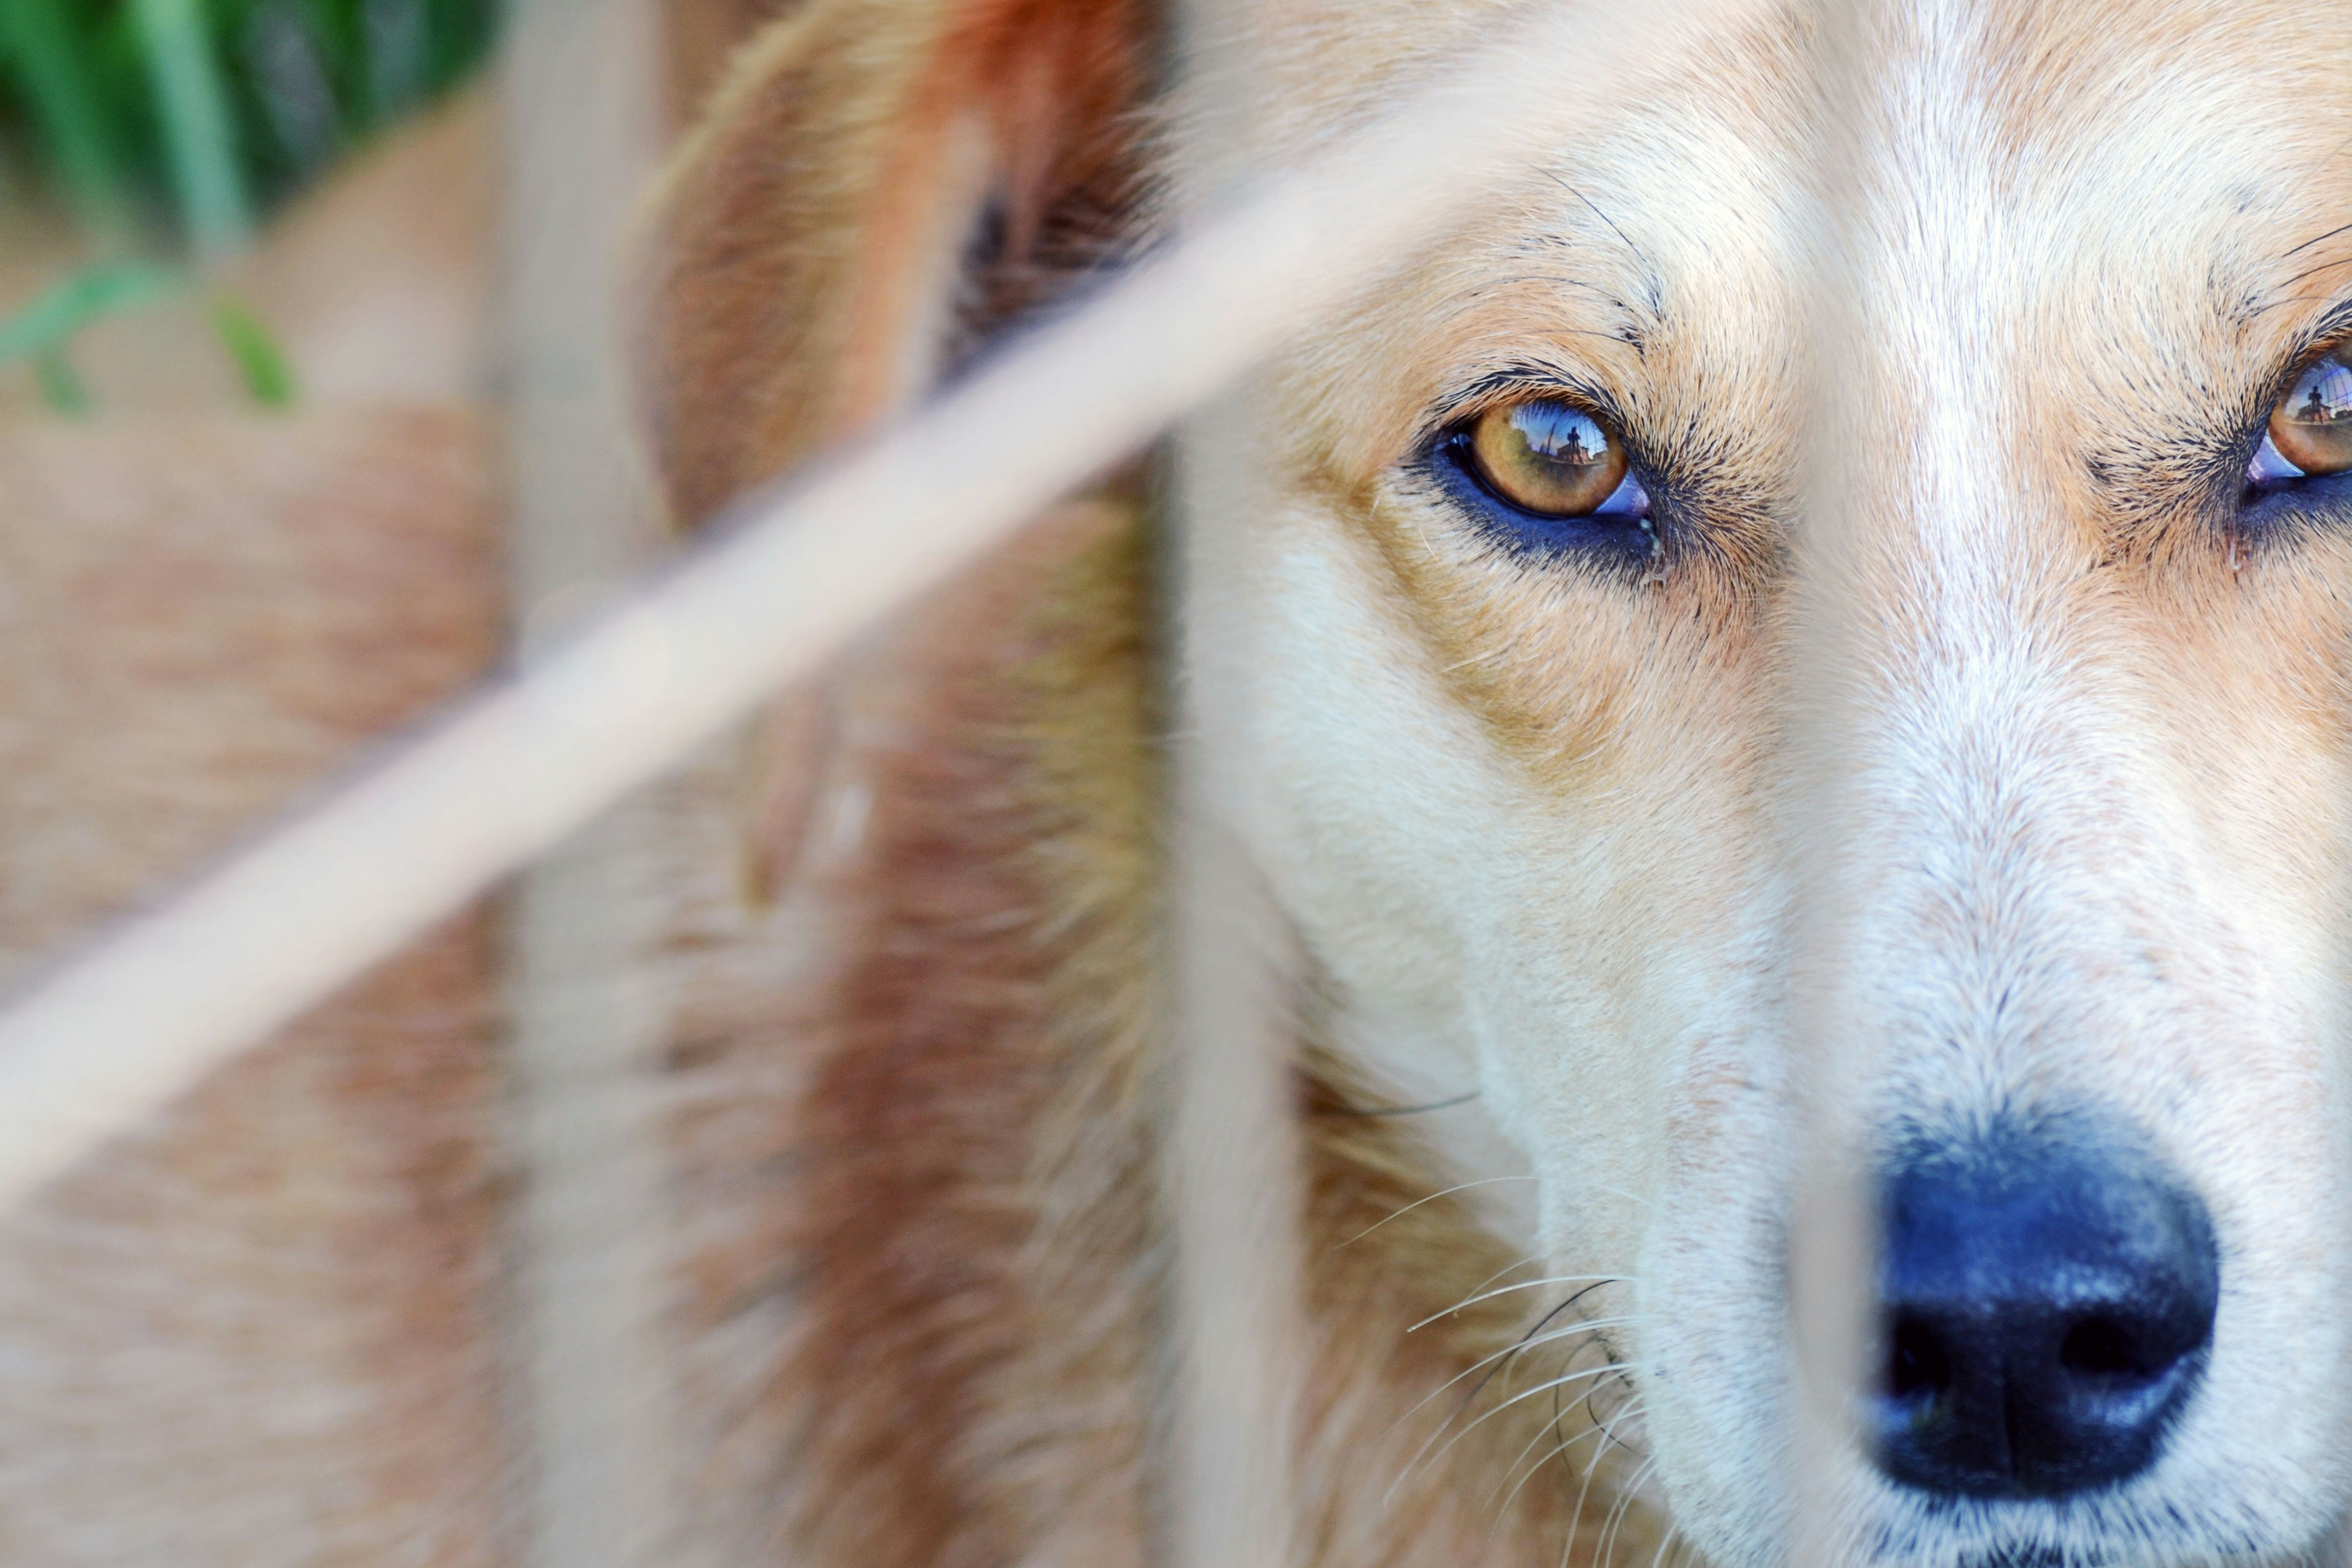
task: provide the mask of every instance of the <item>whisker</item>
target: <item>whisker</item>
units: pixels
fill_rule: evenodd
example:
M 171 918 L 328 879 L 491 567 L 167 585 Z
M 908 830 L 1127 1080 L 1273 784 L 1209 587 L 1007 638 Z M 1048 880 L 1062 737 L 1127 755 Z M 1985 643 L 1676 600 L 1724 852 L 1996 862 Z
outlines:
M 1626 1277 L 1589 1275 L 1550 1277 L 1503 1287 L 1474 1295 L 1412 1324 L 1405 1332 L 1412 1333 L 1437 1321 L 1500 1296 L 1554 1284 L 1589 1283 L 1595 1286 L 1623 1282 Z
M 1651 1208 L 1654 1206 L 1651 1199 L 1618 1187 L 1601 1184 L 1589 1183 L 1580 1184 L 1582 1190 L 1602 1193 L 1620 1197 L 1646 1208 Z
M 1571 194 L 1611 230 L 1646 270 L 1654 273 L 1655 266 L 1649 257 L 1627 237 L 1622 229 L 1582 192 L 1549 169 L 1538 171 Z
M 1659 1468 L 1657 1460 L 1654 1458 L 1646 1460 L 1629 1480 L 1621 1495 L 1621 1511 L 1620 1538 L 1622 1542 L 1622 1521 L 1634 1508 L 1642 1506 L 1640 1489 L 1646 1480 L 1657 1474 Z
M 1494 649 L 1472 654 L 1450 665 L 1444 667 L 1442 673 L 1451 675 L 1486 665 L 1501 663 L 1514 656 L 1507 649 Z
M 1497 1361 L 1575 1334 L 1632 1322 L 1631 1317 L 1587 1321 L 1537 1336 L 1539 1329 L 1587 1292 L 1579 1292 L 1551 1310 L 1517 1341 L 1479 1360 L 1423 1397 L 1382 1432 L 1392 1431 L 1433 1401 L 1466 1378 Z M 1484 1381 L 1465 1397 L 1465 1405 L 1486 1386 Z
M 2308 268 L 2290 278 L 2277 286 L 2281 289 L 2292 288 L 2296 284 L 2331 269 L 2352 264 L 2352 258 L 2344 258 Z
M 1390 1118 L 1414 1115 L 1457 1107 L 1480 1099 L 1482 1090 L 1473 1090 L 1445 1100 L 1414 1106 L 1362 1108 L 1353 1107 L 1331 1107 L 1325 1112 L 1328 1114 L 1363 1118 Z
M 1627 1482 L 1616 1500 L 1604 1524 L 1601 1546 L 1604 1563 L 1613 1563 L 1616 1548 L 1621 1538 L 1623 1523 L 1640 1486 L 1655 1468 L 1655 1460 L 1646 1460 Z
M 1588 1427 L 1564 1441 L 1535 1462 L 1510 1489 L 1510 1495 L 1503 1499 L 1503 1507 L 1498 1507 L 1494 1515 L 1494 1531 L 1489 1531 L 1489 1538 L 1503 1526 L 1503 1518 L 1510 1510 L 1510 1503 L 1517 1502 L 1520 1493 L 1541 1469 L 1574 1446 L 1580 1443 L 1590 1434 L 1600 1434 L 1606 1438 L 1614 1435 L 1601 1422 L 1588 1422 Z M 1559 1383 L 1552 1383 L 1552 1419 L 1535 1431 L 1534 1436 L 1529 1436 L 1507 1467 L 1503 1471 L 1503 1481 L 1496 1481 L 1496 1490 L 1500 1490 L 1500 1486 L 1510 1480 L 1510 1474 L 1517 1469 L 1522 1460 L 1527 1460 L 1527 1453 L 1543 1439 L 1543 1433 L 1549 1432 L 1554 1436 L 1559 1436 Z M 1601 1319 L 1591 1323 L 1580 1323 L 1574 1328 L 1564 1328 L 1549 1335 L 1543 1335 L 1543 1340 L 1536 1340 L 1536 1345 L 1563 1338 L 1581 1331 L 1598 1331 L 1601 1328 L 1612 1328 L 1618 1323 L 1629 1323 L 1635 1321 L 1631 1317 L 1621 1317 L 1621 1319 Z M 1587 1286 L 1564 1302 L 1560 1306 L 1567 1307 L 1600 1288 L 1600 1286 Z M 1559 1311 L 1559 1307 L 1552 1307 L 1552 1310 L 1545 1314 L 1545 1322 Z M 1494 1502 L 1494 1489 L 1486 1493 L 1486 1502 Z M 1532 1394 L 1540 1394 L 1543 1389 L 1528 1389 Z M 1590 1405 L 1585 1410 L 1585 1415 L 1590 1416 Z M 1463 1401 L 1463 1408 L 1467 1408 L 1467 1401 Z M 1528 1344 L 1528 1350 L 1534 1350 L 1534 1344 Z M 1461 1415 L 1461 1411 L 1456 1411 L 1456 1415 Z M 1538 1328 L 1544 1324 L 1538 1321 Z M 1484 1383 L 1478 1386 L 1484 1387 Z
M 1496 1405 L 1454 1433 L 1434 1454 L 1427 1454 L 1428 1447 L 1447 1430 L 1441 1426 L 1416 1455 L 1382 1500 L 1384 1505 L 1399 1485 L 1423 1468 L 1423 1455 L 1433 1466 L 1472 1432 L 1508 1408 L 1538 1395 L 1573 1382 L 1628 1370 L 1624 1364 L 1612 1362 L 1604 1366 L 1570 1373 L 1537 1385 Z
M 1335 1250 L 1349 1246 L 1395 1219 L 1424 1205 L 1465 1190 L 1507 1182 L 1537 1180 L 1534 1175 L 1507 1175 L 1482 1179 L 1457 1184 L 1402 1206 L 1391 1215 L 1335 1247 Z
M 1679 1547 L 1685 1544 L 1671 1522 L 1667 1522 L 1662 1533 L 1658 1549 L 1654 1554 L 1648 1568 L 1661 1568 L 1670 1547 Z
M 1425 1396 L 1383 1431 L 1383 1436 L 1408 1419 L 1434 1398 L 1490 1363 L 1525 1347 L 1555 1318 L 1599 1286 L 1589 1286 L 1584 1289 L 1577 1291 L 1542 1315 L 1517 1341 L 1466 1368 Z M 1486 1386 L 1487 1379 L 1482 1379 L 1479 1384 L 1465 1396 L 1464 1405 Z M 1498 1273 L 1481 1282 L 1481 1287 L 1498 1277 Z
M 1538 1385 L 1488 1410 L 1460 1429 L 1433 1455 L 1429 1450 L 1447 1435 L 1478 1391 L 1475 1388 L 1446 1419 L 1424 1439 L 1381 1499 L 1385 1507 L 1400 1486 L 1439 1460 L 1471 1431 L 1505 1408 L 1559 1385 L 1554 1382 Z M 1620 1369 L 1620 1363 L 1613 1363 L 1569 1375 L 1563 1382 L 1589 1376 L 1598 1376 Z
M 1524 1472 L 1503 1499 L 1496 1514 L 1506 1512 L 1519 1492 L 1551 1461 L 1562 1456 L 1576 1444 L 1592 1436 L 1607 1437 L 1606 1429 L 1591 1425 L 1559 1442 Z M 1556 1421 L 1538 1431 L 1522 1449 L 1505 1474 L 1507 1482 L 1528 1455 L 1548 1435 L 1558 1436 L 1558 1425 Z M 1500 1490 L 1503 1483 L 1499 1481 L 1487 1499 L 1492 1505 L 1495 1492 Z
M 1600 1464 L 1608 1450 L 1608 1441 L 1595 1445 L 1592 1457 L 1587 1461 L 1570 1513 L 1570 1527 L 1564 1543 L 1560 1563 L 1562 1568 L 1566 1568 L 1580 1529 L 1590 1489 Z
M 1518 1268 L 1537 1264 L 1542 1259 L 1543 1254 L 1534 1254 L 1525 1256 L 1487 1276 L 1474 1288 L 1474 1291 L 1482 1290 L 1502 1278 Z
M 1612 1424 L 1615 1418 L 1628 1414 L 1623 1408 L 1612 1413 L 1612 1417 L 1604 1419 L 1592 1407 L 1592 1400 L 1608 1384 L 1604 1383 L 1595 1385 L 1588 1391 L 1582 1401 L 1588 1418 L 1609 1431 L 1613 1441 L 1642 1458 L 1642 1452 L 1615 1434 Z
M 1539 1384 L 1499 1402 L 1490 1409 L 1483 1413 L 1456 1437 L 1465 1435 L 1471 1429 L 1506 1410 L 1528 1399 L 1584 1379 L 1613 1373 L 1621 1376 L 1633 1370 L 1628 1363 L 1611 1362 L 1601 1366 L 1571 1372 Z M 1605 1427 L 1605 1424 L 1595 1420 L 1592 1425 Z
M 1612 1317 L 1579 1321 L 1535 1338 L 1528 1339 L 1522 1348 L 1529 1352 L 1539 1346 L 1582 1335 L 1597 1335 L 1601 1331 L 1632 1325 L 1641 1321 L 1643 1314 L 1622 1314 Z M 1501 1393 L 1508 1394 L 1510 1390 L 1508 1380 L 1509 1368 L 1507 1364 L 1502 1371 L 1506 1379 Z M 1563 1368 L 1570 1364 L 1578 1351 L 1570 1351 L 1562 1360 Z M 1578 1292 L 1579 1297 L 1599 1287 L 1587 1287 L 1587 1292 Z
M 2282 258 L 2297 254 L 2326 240 L 2352 231 L 2352 224 L 2346 224 L 2331 229 L 2302 243 L 2283 253 Z

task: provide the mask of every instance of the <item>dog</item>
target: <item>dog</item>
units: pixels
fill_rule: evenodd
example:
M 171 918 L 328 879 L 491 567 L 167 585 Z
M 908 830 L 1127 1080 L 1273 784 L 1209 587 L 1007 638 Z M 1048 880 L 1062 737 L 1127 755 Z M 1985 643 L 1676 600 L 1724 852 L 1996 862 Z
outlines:
M 1920 1565 L 2298 1563 L 2325 1554 L 2351 1494 L 2343 991 L 2347 519 L 2352 507 L 2352 37 L 2292 5 L 1887 1 L 1845 21 L 1771 7 L 1674 62 L 1644 103 L 1564 146 L 1347 316 L 1307 331 L 1248 389 L 1266 498 L 1231 534 L 1217 613 L 1248 647 L 1246 848 L 1305 956 L 1295 1046 L 1308 1320 L 1294 1557 L 1311 1563 L 1787 1563 Z M 924 620 L 919 699 L 870 765 L 865 857 L 842 880 L 827 1038 L 799 1101 L 792 1354 L 761 1403 L 791 1562 L 887 1565 L 1140 1562 L 1154 1518 L 1150 1328 L 1167 1281 L 1152 1195 L 1157 757 L 1149 485 L 1129 472 L 1061 509 Z M 905 405 L 1153 242 L 1183 108 L 1158 79 L 1164 17 L 1139 0 L 816 0 L 748 50 L 664 193 L 648 396 L 673 505 L 691 520 Z M 1297 0 L 1243 23 L 1275 105 L 1256 151 L 1277 163 L 1514 12 L 1486 3 Z M 1822 1448 L 1799 1451 L 1789 1247 L 1811 1155 L 1802 1118 L 1834 1088 L 1877 1238 L 1857 1384 Z
M 1644 104 L 1587 132 L 1247 387 L 1267 490 L 1214 585 L 1249 668 L 1245 847 L 1304 957 L 1293 1008 L 1306 1337 L 1292 1557 L 1338 1564 L 2280 1564 L 2330 1561 L 2347 1500 L 2342 996 L 2344 554 L 2352 38 L 2293 5 L 1884 2 L 1843 21 L 1769 6 L 1669 67 Z M 1167 1235 L 1157 1201 L 1163 688 L 1150 468 L 1131 464 L 1046 516 L 836 674 L 660 792 L 661 1068 L 675 1086 L 669 1310 L 696 1560 L 854 1565 L 1139 1563 L 1154 1553 Z M 495 1065 L 497 949 L 477 921 L 446 932 L 50 1194 L 5 1237 L 0 1556 L 29 1562 L 507 1561 Z M 1184 109 L 1162 78 L 1169 18 L 1142 0 L 813 0 L 749 44 L 659 195 L 644 357 L 649 426 L 675 512 L 689 521 L 898 410 L 1159 241 Z M 468 410 L 305 415 L 283 445 L 235 420 L 8 437 L 7 937 L 19 953 L 68 929 L 482 668 L 495 637 L 491 432 Z M 1251 20 L 1278 109 L 1255 151 L 1277 163 L 1515 14 L 1487 0 L 1292 0 Z M 1805 1381 L 1788 1265 L 1824 1109 L 1843 1119 L 1876 1236 L 1853 1393 L 1815 1451 L 1792 1438 Z M 816 782 L 786 753 L 831 734 Z

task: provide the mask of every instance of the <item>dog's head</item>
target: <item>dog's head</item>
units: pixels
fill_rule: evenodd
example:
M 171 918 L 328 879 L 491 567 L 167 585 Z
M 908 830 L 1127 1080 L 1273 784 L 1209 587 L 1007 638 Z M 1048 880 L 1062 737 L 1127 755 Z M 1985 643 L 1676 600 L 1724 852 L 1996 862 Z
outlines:
M 1622 1274 L 1614 1342 L 1635 1367 L 1660 1483 L 1680 1529 L 1726 1563 L 1770 1560 L 1788 1489 L 1787 1257 L 1802 1041 L 1838 1064 L 1885 1221 L 1873 1313 L 1882 1334 L 1855 1440 L 1819 1485 L 1859 1560 L 1916 1563 L 2186 1561 L 2302 1550 L 2343 1506 L 2347 1265 L 2341 1076 L 2347 524 L 2352 521 L 2352 381 L 2334 353 L 2352 279 L 2352 99 L 2337 89 L 2352 53 L 2291 7 L 1990 8 L 1896 5 L 1864 35 L 1849 297 L 1820 316 L 1813 74 L 1801 32 L 1752 34 L 1497 207 L 1367 314 L 1291 356 L 1265 395 L 1286 414 L 1283 496 L 1233 586 L 1256 599 L 1266 793 L 1285 803 L 1263 850 L 1375 1058 L 1415 1089 L 1476 1088 L 1494 1131 L 1538 1175 L 1532 1247 L 1567 1275 Z M 1840 516 L 1797 504 L 1807 321 L 1843 331 L 1819 371 L 1843 416 L 1822 458 Z
M 2352 542 L 2352 34 L 2309 4 L 1979 5 L 1893 0 L 1871 8 L 1836 109 L 1860 127 L 1843 217 L 1822 205 L 1823 52 L 1811 23 L 1776 15 L 1677 65 L 1641 109 L 1585 133 L 1351 315 L 1296 345 L 1253 388 L 1269 499 L 1234 538 L 1218 613 L 1247 646 L 1254 849 L 1334 997 L 1339 1047 L 1402 1102 L 1477 1097 L 1429 1126 L 1463 1180 L 1533 1173 L 1516 1244 L 1562 1277 L 1605 1277 L 1609 1345 L 1631 1367 L 1657 1496 L 1709 1559 L 1761 1565 L 1785 1553 L 1791 1488 L 1788 1247 L 1803 1095 L 1834 1099 L 1855 1125 L 1884 1243 L 1867 1293 L 1878 1335 L 1850 1438 L 1810 1477 L 1853 1562 L 1948 1565 L 2291 1560 L 2326 1536 L 2352 1494 L 2343 973 Z M 948 268 L 814 246 L 872 310 L 929 288 L 1073 195 L 1134 184 L 1017 143 L 1024 125 L 1083 148 L 1140 76 L 1118 47 L 1040 26 L 1028 71 L 970 72 L 973 158 L 951 115 L 925 129 L 919 176 L 852 224 L 858 234 L 944 234 Z M 1358 0 L 1276 7 L 1263 57 L 1302 140 L 1453 29 L 1508 26 L 1505 8 Z M 690 397 L 672 443 L 705 497 L 749 477 L 757 441 L 696 421 Z M 1822 392 L 1841 414 L 1817 473 L 1799 457 Z M 1850 269 L 1827 314 L 1814 294 L 1831 265 Z M 1808 331 L 1832 328 L 1810 384 Z M 742 336 L 738 364 L 785 340 Z

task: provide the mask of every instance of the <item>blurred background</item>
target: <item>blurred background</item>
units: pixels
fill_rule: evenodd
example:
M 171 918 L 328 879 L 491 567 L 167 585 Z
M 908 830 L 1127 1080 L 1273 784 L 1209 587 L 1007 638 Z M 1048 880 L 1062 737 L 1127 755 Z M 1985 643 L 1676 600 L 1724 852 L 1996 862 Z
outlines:
M 624 348 L 631 237 L 651 177 L 740 42 L 786 0 L 0 0 L 0 989 L 190 871 L 496 668 L 536 623 L 592 603 L 669 539 L 632 447 Z M 766 1560 L 777 1446 L 762 1400 L 781 1313 L 771 1200 L 793 1037 L 741 1022 L 789 1016 L 813 916 L 789 900 L 741 900 L 717 837 L 744 774 L 719 754 L 211 1079 L 163 1118 L 0 1220 L 0 1563 L 245 1568 L 338 1564 L 719 1565 Z M 755 782 L 781 800 L 806 791 L 772 766 Z
M 0 413 L 81 415 L 202 396 L 285 408 L 308 395 L 480 393 L 496 373 L 488 297 L 498 151 L 490 88 L 508 6 L 499 0 L 0 0 Z M 660 84 L 667 131 L 688 119 L 730 47 L 779 5 L 765 0 L 650 0 L 663 59 L 642 62 Z
M 317 331 L 321 295 L 334 293 L 336 258 L 316 257 L 317 278 L 270 279 L 239 268 L 262 234 L 305 192 L 348 168 L 384 135 L 436 109 L 482 73 L 500 26 L 496 0 L 0 0 L 0 361 L 11 365 L 10 408 L 89 415 L 103 401 L 133 404 L 193 394 L 239 391 L 258 405 L 286 407 L 301 393 L 281 338 L 286 330 Z M 437 217 L 439 253 L 400 259 L 463 268 L 467 224 L 479 224 L 482 192 L 457 185 L 409 216 Z M 483 148 L 442 148 L 445 172 L 476 175 Z M 256 307 L 256 289 L 298 282 L 308 287 L 272 309 Z M 362 271 L 349 278 L 355 309 L 382 279 Z

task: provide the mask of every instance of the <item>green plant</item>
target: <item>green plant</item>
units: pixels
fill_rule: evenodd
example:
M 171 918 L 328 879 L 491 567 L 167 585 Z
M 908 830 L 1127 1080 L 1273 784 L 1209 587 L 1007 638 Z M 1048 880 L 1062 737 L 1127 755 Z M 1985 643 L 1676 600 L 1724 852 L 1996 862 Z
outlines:
M 148 254 L 186 258 L 201 268 L 242 248 L 259 218 L 346 151 L 457 82 L 482 58 L 497 27 L 498 0 L 0 0 L 0 154 L 76 213 L 101 260 L 67 285 L 0 321 L 0 345 L 42 342 L 0 358 L 31 357 L 53 406 L 83 407 L 89 401 L 66 356 L 71 335 L 96 317 L 152 301 L 156 275 L 126 268 L 125 258 Z M 289 399 L 292 386 L 260 321 L 241 306 L 216 303 L 212 315 L 225 344 L 265 402 Z
M 152 263 L 103 263 L 81 270 L 40 295 L 0 326 L 0 364 L 29 360 L 47 402 L 59 412 L 82 413 L 89 407 L 89 393 L 67 355 L 68 345 L 83 328 L 101 318 L 176 300 L 200 286 L 182 269 Z M 251 310 L 231 296 L 215 294 L 207 310 L 216 334 L 238 367 L 249 394 L 264 406 L 283 407 L 293 400 L 292 374 L 270 336 Z

